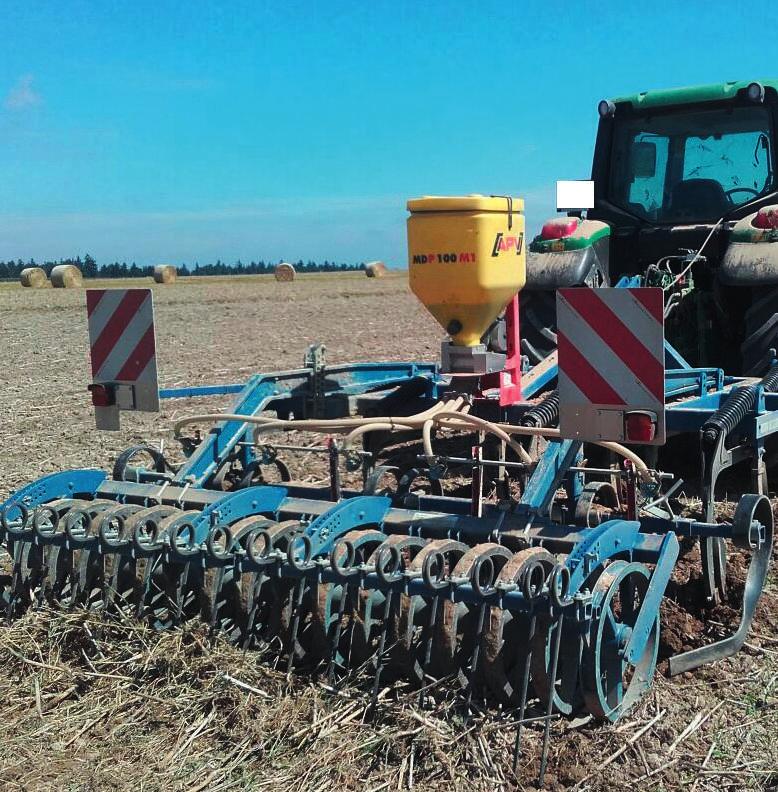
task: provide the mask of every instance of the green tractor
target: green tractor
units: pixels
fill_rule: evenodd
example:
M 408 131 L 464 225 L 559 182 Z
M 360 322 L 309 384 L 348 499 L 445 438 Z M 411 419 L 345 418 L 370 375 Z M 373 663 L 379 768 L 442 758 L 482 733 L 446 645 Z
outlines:
M 692 365 L 720 367 L 733 374 L 761 376 L 776 356 L 778 334 L 778 80 L 722 84 L 670 90 L 657 90 L 599 102 L 600 117 L 592 169 L 595 195 L 592 209 L 549 220 L 529 247 L 527 285 L 521 293 L 522 351 L 534 364 L 556 347 L 554 290 L 561 287 L 614 285 L 624 276 L 639 276 L 641 284 L 666 289 L 666 332 L 668 340 Z

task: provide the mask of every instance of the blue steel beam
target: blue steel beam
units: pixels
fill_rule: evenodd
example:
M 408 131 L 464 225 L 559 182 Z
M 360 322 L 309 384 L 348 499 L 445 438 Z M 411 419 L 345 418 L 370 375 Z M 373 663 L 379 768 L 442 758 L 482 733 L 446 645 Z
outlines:
M 520 506 L 534 514 L 544 514 L 548 509 L 569 468 L 574 462 L 580 450 L 582 445 L 579 441 L 554 439 L 550 441 L 531 476 L 520 502 Z
M 245 383 L 235 383 L 234 384 L 195 386 L 160 389 L 159 393 L 160 399 L 191 398 L 220 395 L 227 395 L 240 393 L 245 387 Z
M 338 366 L 324 369 L 324 394 L 354 395 L 392 388 L 416 379 L 427 381 L 430 391 L 436 387 L 437 367 L 433 364 L 405 363 L 376 363 Z M 309 368 L 295 371 L 258 375 L 250 379 L 241 391 L 230 412 L 238 415 L 255 416 L 266 410 L 277 409 L 284 401 L 307 396 L 311 373 Z M 222 422 L 213 428 L 176 475 L 175 483 L 203 486 L 249 431 L 251 426 L 244 421 L 235 420 Z

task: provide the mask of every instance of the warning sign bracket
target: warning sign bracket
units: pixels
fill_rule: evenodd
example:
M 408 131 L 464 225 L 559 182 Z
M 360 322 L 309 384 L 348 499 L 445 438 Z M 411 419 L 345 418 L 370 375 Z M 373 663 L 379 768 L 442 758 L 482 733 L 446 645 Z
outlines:
M 558 366 L 559 373 L 560 433 L 565 438 L 594 441 L 612 441 L 630 444 L 659 445 L 665 443 L 665 422 L 664 303 L 663 290 L 656 288 L 592 288 L 560 289 L 557 294 Z
M 159 412 L 159 389 L 157 372 L 153 298 L 151 289 L 88 289 L 87 302 L 92 380 L 89 386 L 95 411 L 96 428 L 104 430 L 118 430 L 120 426 L 120 411 Z

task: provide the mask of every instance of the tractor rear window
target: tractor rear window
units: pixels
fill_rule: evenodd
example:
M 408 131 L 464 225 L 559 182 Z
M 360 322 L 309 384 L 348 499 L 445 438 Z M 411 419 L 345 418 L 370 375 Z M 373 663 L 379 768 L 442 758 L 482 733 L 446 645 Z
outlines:
M 776 189 L 770 117 L 767 108 L 760 106 L 737 107 L 692 112 L 676 110 L 650 116 L 639 116 L 621 120 L 616 116 L 608 193 L 609 201 L 634 215 L 658 223 L 713 222 L 737 207 L 762 194 Z

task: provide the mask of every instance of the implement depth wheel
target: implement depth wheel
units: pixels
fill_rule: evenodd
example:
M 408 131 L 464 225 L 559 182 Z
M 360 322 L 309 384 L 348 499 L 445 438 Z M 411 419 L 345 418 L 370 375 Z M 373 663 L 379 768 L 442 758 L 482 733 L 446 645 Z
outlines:
M 659 614 L 657 614 L 643 653 L 635 666 L 630 665 L 622 655 L 636 622 L 647 592 L 650 576 L 648 569 L 643 564 L 614 561 L 601 575 L 594 586 L 593 597 L 594 616 L 591 624 L 588 644 L 582 659 L 582 684 L 585 703 L 594 717 L 615 722 L 636 703 L 650 687 L 655 672 L 659 643 Z

